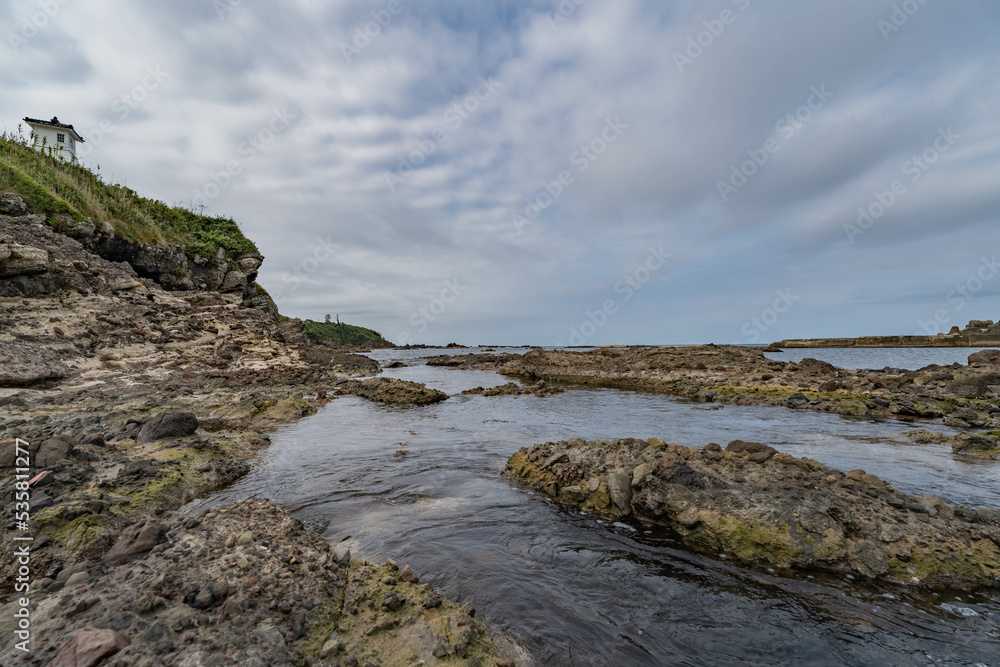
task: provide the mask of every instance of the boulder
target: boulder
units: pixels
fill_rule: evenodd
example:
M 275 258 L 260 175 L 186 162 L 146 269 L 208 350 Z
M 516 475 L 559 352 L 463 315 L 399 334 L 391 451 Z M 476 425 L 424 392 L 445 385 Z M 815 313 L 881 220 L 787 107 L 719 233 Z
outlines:
M 134 524 L 124 529 L 115 545 L 101 558 L 105 565 L 112 566 L 121 564 L 129 561 L 148 552 L 158 544 L 165 531 L 165 527 L 156 518 L 138 524 Z
M 979 365 L 1000 366 L 1000 349 L 989 349 L 976 352 L 969 356 L 968 361 L 968 365 Z
M 219 291 L 224 292 L 228 292 L 241 291 L 247 287 L 247 275 L 241 271 L 231 270 L 226 274 L 221 286 L 219 287 Z
M 23 216 L 29 213 L 28 208 L 23 200 L 13 193 L 8 192 L 0 196 L 0 214 L 15 217 Z
M 606 477 L 610 498 L 620 512 L 627 512 L 630 507 L 632 499 L 632 478 L 628 475 L 622 472 L 609 472 Z
M 735 454 L 748 453 L 751 455 L 762 454 L 772 456 L 777 453 L 777 450 L 765 444 L 756 442 L 750 442 L 739 440 L 733 440 L 727 446 L 725 450 Z
M 194 434 L 199 424 L 197 417 L 191 412 L 165 412 L 157 415 L 148 421 L 140 430 L 137 436 L 138 442 L 150 442 L 172 437 L 182 437 Z
M 50 438 L 40 443 L 35 454 L 35 466 L 39 468 L 46 468 L 55 465 L 60 461 L 64 459 L 68 459 L 72 454 L 73 448 L 71 444 L 59 438 Z
M 60 214 L 56 220 L 56 229 L 61 233 L 72 238 L 82 241 L 86 241 L 92 239 L 96 231 L 96 227 L 90 218 L 79 222 L 66 214 Z
M 76 633 L 67 645 L 48 663 L 49 667 L 93 667 L 122 650 L 130 644 L 128 637 L 121 633 L 110 629 L 100 629 L 88 625 Z

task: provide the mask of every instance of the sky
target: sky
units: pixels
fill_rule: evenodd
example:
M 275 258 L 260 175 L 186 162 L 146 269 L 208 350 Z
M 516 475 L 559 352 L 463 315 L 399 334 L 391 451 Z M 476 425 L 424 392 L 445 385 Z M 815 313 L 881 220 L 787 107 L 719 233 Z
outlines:
M 376 329 L 396 343 L 548 345 L 758 343 L 800 337 L 935 333 L 974 319 L 1000 320 L 1000 5 L 989 0 L 769 0 L 494 0 L 264 1 L 4 0 L 0 5 L 0 129 L 13 131 L 24 116 L 71 122 L 86 140 L 81 161 L 146 196 L 235 219 L 266 257 L 258 279 L 286 315 L 319 320 L 326 314 Z

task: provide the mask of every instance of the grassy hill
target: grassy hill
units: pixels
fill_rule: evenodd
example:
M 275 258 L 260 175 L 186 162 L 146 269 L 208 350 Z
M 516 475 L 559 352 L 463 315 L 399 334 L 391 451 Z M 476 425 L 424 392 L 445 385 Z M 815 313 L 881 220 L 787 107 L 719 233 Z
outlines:
M 373 347 L 392 346 L 390 342 L 384 339 L 380 333 L 370 329 L 343 323 L 328 323 L 305 320 L 306 332 L 310 339 L 316 341 L 329 341 L 338 343 L 344 346 L 367 347 Z
M 241 253 L 257 252 L 256 246 L 244 236 L 235 222 L 231 218 L 203 216 L 182 208 L 172 207 L 162 202 L 142 197 L 128 187 L 104 182 L 101 176 L 78 164 L 69 163 L 31 148 L 25 138 L 11 134 L 2 134 L 0 138 L 0 192 L 14 192 L 22 198 L 32 210 L 52 218 L 60 214 L 66 214 L 78 220 L 90 218 L 97 224 L 106 223 L 123 239 L 140 243 L 186 244 L 189 257 L 199 255 L 212 259 L 220 247 L 230 259 Z

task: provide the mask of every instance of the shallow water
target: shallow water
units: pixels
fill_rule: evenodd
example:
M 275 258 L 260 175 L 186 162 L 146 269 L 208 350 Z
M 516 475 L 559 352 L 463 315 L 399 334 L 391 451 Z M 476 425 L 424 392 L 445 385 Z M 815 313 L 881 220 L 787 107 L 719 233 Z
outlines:
M 777 353 L 765 353 L 766 357 L 779 361 L 786 361 L 798 362 L 805 358 L 810 357 L 847 369 L 881 369 L 887 367 L 914 370 L 933 364 L 944 366 L 956 363 L 963 365 L 967 364 L 969 355 L 981 350 L 990 348 L 817 348 L 813 349 L 790 349 Z
M 541 665 L 872 664 L 995 664 L 1000 653 L 1000 603 L 982 596 L 910 595 L 895 589 L 877 590 L 827 578 L 785 577 L 734 567 L 724 561 L 688 553 L 671 538 L 628 525 L 610 523 L 557 504 L 500 476 L 506 459 L 519 448 L 540 441 L 571 438 L 657 437 L 689 446 L 742 438 L 761 441 L 844 470 L 862 468 L 888 479 L 898 490 L 940 496 L 953 503 L 1000 506 L 1000 465 L 955 461 L 947 447 L 899 444 L 898 436 L 913 423 L 851 421 L 831 415 L 769 407 L 728 406 L 718 412 L 665 396 L 610 390 L 573 390 L 549 398 L 461 396 L 463 389 L 501 384 L 508 380 L 491 372 L 456 371 L 430 367 L 412 359 L 435 351 L 382 351 L 372 354 L 381 360 L 406 359 L 418 365 L 386 371 L 385 375 L 422 382 L 453 395 L 445 403 L 419 408 L 391 408 L 352 397 L 337 398 L 314 416 L 272 434 L 272 444 L 250 475 L 225 491 L 187 506 L 185 513 L 255 495 L 281 502 L 302 519 L 328 525 L 326 537 L 372 559 L 395 558 L 453 599 L 474 604 L 479 617 L 519 637 Z

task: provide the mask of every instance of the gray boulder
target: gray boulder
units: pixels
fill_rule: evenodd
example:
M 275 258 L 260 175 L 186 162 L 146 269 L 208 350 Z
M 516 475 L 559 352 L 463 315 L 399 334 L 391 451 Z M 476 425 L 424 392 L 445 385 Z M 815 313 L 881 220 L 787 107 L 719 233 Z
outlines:
M 140 430 L 137 436 L 138 442 L 150 442 L 172 437 L 182 437 L 194 434 L 199 425 L 198 418 L 191 412 L 165 412 L 157 415 L 148 421 Z
M 0 214 L 15 217 L 25 215 L 29 212 L 28 208 L 22 199 L 13 193 L 4 193 L 0 198 Z
M 46 468 L 55 465 L 60 461 L 68 458 L 72 455 L 73 447 L 72 445 L 58 438 L 51 438 L 41 442 L 35 454 L 35 466 L 39 468 Z

